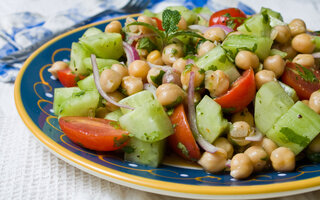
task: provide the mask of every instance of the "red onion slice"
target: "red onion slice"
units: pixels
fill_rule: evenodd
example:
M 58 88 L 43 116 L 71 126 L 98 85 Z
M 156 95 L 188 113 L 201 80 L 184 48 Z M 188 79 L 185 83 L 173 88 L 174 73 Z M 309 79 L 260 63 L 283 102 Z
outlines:
M 173 71 L 171 70 L 175 71 L 172 67 L 164 65 L 165 66 L 153 64 L 151 62 L 147 62 L 150 67 L 153 68 L 158 68 L 166 72 L 169 71 Z
M 231 167 L 231 161 L 232 160 L 228 159 L 225 165 L 227 167 Z
M 211 16 L 212 15 L 208 14 L 200 13 L 202 14 L 198 14 L 198 15 L 207 21 L 209 21 Z
M 123 42 L 123 45 L 124 49 L 127 59 L 127 65 L 130 65 L 130 63 L 136 60 L 140 60 L 140 57 L 136 49 L 127 43 L 125 42 Z
M 210 153 L 214 153 L 219 149 L 204 139 L 200 133 L 199 133 L 196 122 L 196 116 L 194 102 L 194 84 L 195 74 L 192 70 L 190 73 L 190 77 L 188 89 L 188 115 L 190 127 L 192 131 L 195 136 L 195 138 L 199 145 L 206 151 Z
M 228 26 L 217 24 L 218 25 L 213 25 L 208 28 L 210 29 L 215 27 L 219 27 L 222 28 L 225 32 L 227 34 L 234 31 L 234 30 L 228 27 Z
M 157 89 L 154 85 L 147 83 L 143 85 L 144 90 L 147 90 L 151 92 L 155 98 L 157 98 L 156 95 L 156 89 Z
M 315 52 L 317 53 L 313 53 L 312 56 L 315 58 L 320 58 L 320 52 Z
M 195 63 L 193 59 L 187 59 L 186 65 L 187 64 L 188 65 L 189 64 L 193 64 L 194 66 Z
M 91 60 L 93 71 L 93 75 L 95 84 L 98 91 L 103 98 L 112 104 L 116 106 L 132 110 L 134 110 L 134 108 L 127 105 L 119 104 L 119 103 L 115 101 L 106 94 L 102 89 L 100 83 L 100 77 L 99 72 L 96 61 L 96 56 L 93 54 L 91 54 Z
M 217 25 L 219 24 L 208 27 L 200 25 L 192 25 L 188 26 L 188 28 L 194 30 L 198 30 L 202 32 L 203 33 L 212 28 L 217 27 L 222 28 L 225 32 L 227 34 L 234 31 L 234 30 L 228 27 L 223 25 Z
M 263 137 L 263 134 L 259 131 L 256 129 L 253 130 L 254 134 L 253 136 L 249 136 L 245 137 L 245 140 L 250 141 L 261 141 Z

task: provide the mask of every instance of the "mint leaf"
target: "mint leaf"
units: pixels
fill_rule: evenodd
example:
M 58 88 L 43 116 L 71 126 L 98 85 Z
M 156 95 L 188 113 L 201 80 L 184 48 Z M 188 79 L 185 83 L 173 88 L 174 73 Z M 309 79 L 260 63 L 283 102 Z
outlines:
M 153 82 L 158 85 L 161 85 L 162 84 L 162 80 L 163 76 L 165 73 L 165 71 L 161 70 L 159 74 L 156 76 L 150 76 L 150 77 L 152 81 Z
M 319 82 L 319 81 L 313 72 L 309 69 L 301 65 L 296 63 L 297 66 L 298 64 L 299 68 L 297 67 L 296 66 L 297 70 L 297 71 L 301 78 L 308 82 Z
M 163 11 L 162 18 L 162 26 L 165 30 L 168 35 L 178 30 L 177 24 L 178 24 L 181 18 L 181 16 L 179 12 L 175 10 L 171 10 L 167 9 Z
M 171 34 L 168 38 L 168 42 L 169 41 L 174 38 L 181 35 L 185 35 L 193 37 L 196 37 L 201 39 L 206 40 L 204 37 L 195 32 L 191 31 L 177 31 L 179 32 L 175 32 Z
M 149 52 L 150 52 L 154 50 L 158 48 L 156 46 L 149 38 L 145 37 L 143 38 L 142 38 L 139 40 L 138 47 L 136 48 L 141 49 L 145 49 Z

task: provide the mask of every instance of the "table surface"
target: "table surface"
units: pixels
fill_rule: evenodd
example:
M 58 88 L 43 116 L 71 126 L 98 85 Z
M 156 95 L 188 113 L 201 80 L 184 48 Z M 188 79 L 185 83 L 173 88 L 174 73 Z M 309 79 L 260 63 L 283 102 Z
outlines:
M 52 154 L 33 138 L 32 134 L 27 128 L 22 121 L 16 110 L 14 103 L 14 84 L 0 83 L 0 180 L 0 199 L 108 199 L 119 199 L 142 200 L 146 199 L 161 200 L 179 200 L 177 198 L 154 194 L 129 188 L 95 177 L 74 167 L 59 159 Z M 319 23 L 320 19 L 318 8 L 320 8 L 320 1 L 313 0 L 295 1 L 284 0 L 280 2 L 275 0 L 266 1 L 256 0 L 242 0 L 254 9 L 259 10 L 261 6 L 269 7 L 281 12 L 286 22 L 297 17 L 305 20 L 309 29 L 320 29 Z M 69 6 L 71 7 L 74 0 L 61 0 L 57 1 L 35 0 L 14 0 L 10 1 L 0 1 L 0 18 L 7 14 L 26 10 L 38 12 L 44 15 L 49 15 L 54 13 L 54 9 L 58 10 Z M 320 191 L 316 191 L 289 197 L 276 198 L 278 199 L 295 200 L 295 199 L 314 200 L 319 199 Z

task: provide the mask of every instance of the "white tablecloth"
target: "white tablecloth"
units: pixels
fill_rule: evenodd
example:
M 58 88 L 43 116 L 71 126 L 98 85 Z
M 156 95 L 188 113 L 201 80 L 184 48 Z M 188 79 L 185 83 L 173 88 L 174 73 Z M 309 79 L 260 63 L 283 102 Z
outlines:
M 0 199 L 86 199 L 90 200 L 105 199 L 109 199 L 116 200 L 120 199 L 141 200 L 147 199 L 158 200 L 162 199 L 171 200 L 177 200 L 180 198 L 169 197 L 140 191 L 115 184 L 88 174 L 68 164 L 54 156 L 33 138 L 32 134 L 23 123 L 18 114 L 14 105 L 13 84 L 0 83 Z M 261 5 L 272 8 L 281 12 L 286 21 L 296 17 L 302 18 L 307 22 L 307 26 L 311 28 L 320 30 L 320 16 L 318 8 L 320 8 L 320 1 L 315 0 L 293 1 L 286 0 L 278 1 L 274 0 L 270 1 L 242 0 L 256 10 L 259 10 Z M 9 1 L 0 1 L 0 17 L 6 14 L 24 10 L 37 11 L 46 14 L 53 13 L 52 9 L 61 9 L 62 6 L 71 6 L 74 1 L 70 0 L 49 1 L 43 0 L 13 0 Z M 277 198 L 280 199 L 293 200 L 297 199 L 310 200 L 314 200 L 319 199 L 320 191 L 303 194 L 290 197 Z

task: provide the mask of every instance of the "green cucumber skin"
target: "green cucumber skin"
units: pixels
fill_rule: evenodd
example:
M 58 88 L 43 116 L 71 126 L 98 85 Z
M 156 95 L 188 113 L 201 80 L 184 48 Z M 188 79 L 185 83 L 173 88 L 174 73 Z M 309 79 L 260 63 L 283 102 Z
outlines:
M 134 137 L 131 137 L 128 146 L 132 148 L 133 148 L 133 152 L 129 153 L 125 152 L 124 156 L 124 160 L 144 165 L 147 165 L 153 167 L 158 167 L 162 160 L 164 155 L 165 150 L 166 140 L 162 140 L 152 143 L 146 142 L 138 139 Z
M 73 42 L 71 47 L 70 64 L 69 66 L 72 72 L 78 75 L 86 75 L 90 74 L 90 70 L 88 70 L 85 66 L 83 62 L 83 59 L 90 56 L 91 52 L 89 50 L 79 43 Z
M 73 92 L 74 93 L 82 91 L 77 87 L 68 87 L 70 88 L 65 87 L 63 88 L 55 88 L 54 91 L 54 95 L 53 108 L 55 115 L 59 115 L 59 111 L 61 106 L 65 100 L 72 96 Z
M 110 69 L 113 64 L 120 64 L 120 62 L 116 60 L 112 59 L 106 59 L 100 58 L 96 58 L 97 66 L 99 70 L 100 71 L 104 69 Z M 92 69 L 91 58 L 89 57 L 83 59 L 83 64 L 86 68 L 86 69 L 90 70 L 91 73 L 92 71 Z
M 276 143 L 277 145 L 286 147 L 290 149 L 297 155 L 320 133 L 320 115 L 319 115 L 306 105 L 300 101 L 298 101 L 279 119 L 267 133 L 266 135 Z
M 271 30 L 271 26 L 269 24 L 269 20 L 266 21 L 265 19 L 265 15 L 261 14 L 257 14 L 259 15 L 255 15 L 250 18 L 249 18 L 241 25 L 236 29 L 243 34 L 259 36 L 260 37 L 270 37 Z
M 116 110 L 107 114 L 104 118 L 105 119 L 116 121 L 119 121 L 119 119 L 123 114 L 119 108 L 118 110 Z
M 87 77 L 77 82 L 78 87 L 82 90 L 97 90 L 95 84 L 94 79 L 92 74 Z
M 255 111 L 254 116 L 255 124 L 257 128 L 261 133 L 266 134 L 267 132 L 280 117 L 290 109 L 290 107 L 294 105 L 294 101 L 287 94 L 277 81 L 273 81 L 263 85 L 256 94 L 255 101 Z
M 150 91 L 144 90 L 142 91 L 127 97 L 119 101 L 120 104 L 128 105 L 135 108 L 137 107 L 144 106 L 144 105 L 149 103 L 155 101 L 155 99 L 153 95 Z M 122 113 L 124 114 L 133 111 L 125 108 L 121 108 Z
M 278 81 L 281 87 L 282 87 L 289 97 L 291 97 L 294 102 L 297 102 L 299 100 L 299 96 L 298 98 L 296 91 L 291 87 L 279 81 Z
M 228 122 L 224 117 L 223 119 L 221 106 L 208 96 L 205 96 L 196 107 L 196 112 L 197 126 L 201 135 L 210 143 L 213 143 L 217 137 L 218 137 L 226 130 L 228 126 Z
M 92 28 L 87 29 L 83 35 L 82 36 L 83 38 L 98 34 L 103 33 L 100 29 L 94 27 L 90 27 Z

